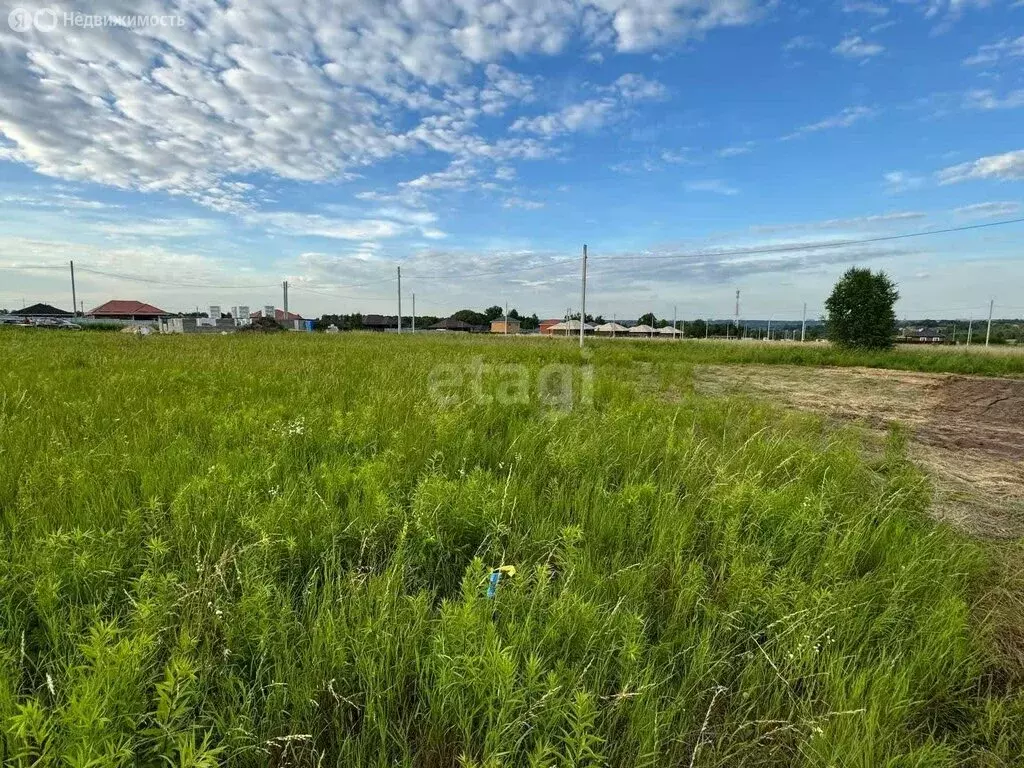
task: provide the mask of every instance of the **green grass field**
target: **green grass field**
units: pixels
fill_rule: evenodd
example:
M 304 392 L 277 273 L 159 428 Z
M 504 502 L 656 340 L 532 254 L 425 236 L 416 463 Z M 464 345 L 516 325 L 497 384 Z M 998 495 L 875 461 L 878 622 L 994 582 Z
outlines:
M 884 366 L 1021 376 L 1024 358 L 954 352 L 857 355 L 815 346 L 605 342 L 583 356 L 570 342 L 390 335 L 155 337 L 0 330 L 0 537 L 0 717 L 3 764 L 79 766 L 738 766 L 1020 766 L 1024 752 L 1024 701 L 1016 674 L 994 649 L 992 616 L 979 608 L 995 585 L 987 547 L 930 521 L 928 482 L 905 458 L 904 439 L 895 431 L 882 458 L 865 458 L 856 434 L 746 400 L 699 398 L 685 388 L 691 362 L 772 362 Z M 488 574 L 506 564 L 516 569 L 488 599 Z M 681 388 L 671 403 L 657 393 L 668 382 Z

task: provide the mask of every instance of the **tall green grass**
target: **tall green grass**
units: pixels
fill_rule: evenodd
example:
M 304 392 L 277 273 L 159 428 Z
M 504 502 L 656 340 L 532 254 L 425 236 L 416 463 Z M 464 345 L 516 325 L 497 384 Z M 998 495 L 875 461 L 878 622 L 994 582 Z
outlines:
M 927 518 L 928 488 L 894 432 L 884 458 L 868 466 L 854 435 L 742 401 L 686 397 L 670 405 L 637 391 L 634 372 L 645 361 L 665 373 L 682 359 L 662 345 L 598 345 L 584 358 L 568 344 L 373 336 L 161 337 L 0 333 L 0 537 L 0 719 L 3 762 L 17 765 L 352 766 L 1012 766 L 1024 752 L 1024 698 L 999 686 L 984 617 L 972 612 L 987 568 L 982 549 Z M 550 363 L 594 365 L 593 402 L 552 409 L 536 397 L 514 405 L 467 397 L 445 405 L 430 397 L 430 373 L 439 364 L 472 366 L 479 359 L 537 370 Z M 488 601 L 486 578 L 500 564 L 517 567 Z

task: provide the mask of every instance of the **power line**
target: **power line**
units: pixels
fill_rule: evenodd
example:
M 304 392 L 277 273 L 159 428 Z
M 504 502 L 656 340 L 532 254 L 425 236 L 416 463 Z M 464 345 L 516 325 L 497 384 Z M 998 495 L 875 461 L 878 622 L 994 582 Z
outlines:
M 1024 216 L 1013 219 L 955 227 L 865 238 L 824 242 L 714 251 L 701 251 L 685 253 L 642 255 L 614 255 L 591 257 L 596 260 L 649 260 L 723 256 L 752 255 L 806 251 L 890 241 L 934 235 L 954 233 L 994 227 L 1024 222 Z
M 335 299 L 364 300 L 386 300 L 388 297 L 376 296 L 355 296 L 332 293 L 304 287 L 296 287 L 290 284 L 290 290 L 293 292 L 314 294 L 325 297 Z
M 589 257 L 593 261 L 641 261 L 703 257 L 708 258 L 812 251 L 845 247 L 990 228 L 1024 222 L 1024 216 L 1013 219 L 891 235 L 813 243 L 795 244 L 666 254 L 632 255 L 615 254 Z M 158 279 L 78 265 L 79 271 L 112 278 L 148 284 L 188 288 L 238 290 L 275 288 L 279 284 L 225 284 L 221 285 Z M 576 269 L 576 259 L 559 259 L 540 264 L 481 272 L 443 275 L 407 273 L 407 279 L 430 281 L 458 281 L 481 277 L 497 277 L 539 270 L 555 271 L 563 267 Z M 393 282 L 397 278 L 389 277 L 367 282 L 334 286 L 319 290 L 305 287 L 293 289 L 332 298 L 375 299 L 379 297 L 360 296 L 356 297 L 325 292 Z M 3 271 L 64 270 L 63 266 L 38 265 L 30 267 L 0 267 Z M 615 274 L 610 272 L 596 272 L 597 276 Z
M 218 285 L 206 283 L 197 283 L 165 280 L 121 273 L 105 271 L 79 265 L 78 270 L 92 274 L 141 283 L 179 287 L 223 289 L 234 289 L 267 288 L 277 287 L 277 283 L 270 284 Z
M 411 272 L 406 273 L 407 278 L 418 280 L 464 280 L 468 278 L 495 278 L 507 274 L 515 274 L 519 272 L 526 272 L 538 269 L 552 269 L 563 265 L 575 267 L 579 263 L 574 259 L 559 259 L 545 264 L 537 264 L 489 272 L 468 272 L 464 274 L 418 274 Z

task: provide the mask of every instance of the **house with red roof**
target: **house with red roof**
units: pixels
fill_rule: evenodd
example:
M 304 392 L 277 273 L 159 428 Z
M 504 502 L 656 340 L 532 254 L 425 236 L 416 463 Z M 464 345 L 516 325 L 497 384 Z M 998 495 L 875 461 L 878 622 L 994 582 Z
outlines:
M 86 313 L 86 317 L 101 319 L 136 320 L 156 320 L 171 313 L 169 313 L 150 304 L 133 300 L 111 300 L 97 307 Z
M 288 321 L 303 320 L 303 318 L 298 314 L 289 311 L 286 316 L 285 312 L 279 308 L 274 308 L 274 319 L 279 323 L 283 323 L 287 319 Z M 257 311 L 250 313 L 250 318 L 254 319 L 268 316 L 268 309 Z

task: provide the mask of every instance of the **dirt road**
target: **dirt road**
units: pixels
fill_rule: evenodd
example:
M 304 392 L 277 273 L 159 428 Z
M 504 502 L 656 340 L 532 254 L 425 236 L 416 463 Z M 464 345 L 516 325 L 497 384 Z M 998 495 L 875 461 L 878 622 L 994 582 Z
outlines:
M 912 457 L 928 471 L 936 487 L 934 514 L 977 535 L 1000 538 L 1024 537 L 1024 380 L 958 376 L 861 368 L 816 368 L 796 366 L 699 366 L 694 373 L 696 390 L 708 394 L 743 394 L 769 399 L 780 405 L 821 413 L 840 420 L 857 422 L 869 429 L 884 429 L 895 420 L 908 427 L 912 435 Z

